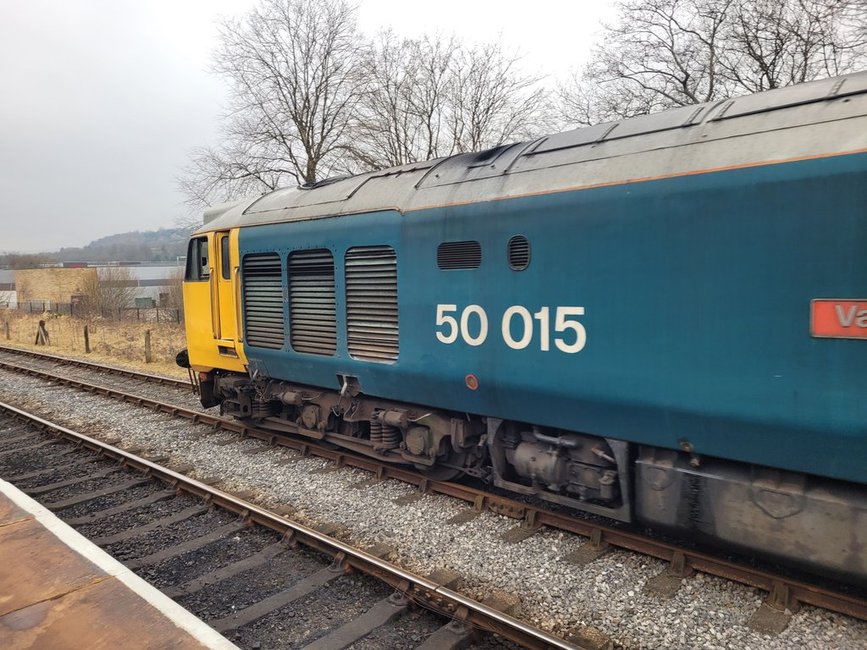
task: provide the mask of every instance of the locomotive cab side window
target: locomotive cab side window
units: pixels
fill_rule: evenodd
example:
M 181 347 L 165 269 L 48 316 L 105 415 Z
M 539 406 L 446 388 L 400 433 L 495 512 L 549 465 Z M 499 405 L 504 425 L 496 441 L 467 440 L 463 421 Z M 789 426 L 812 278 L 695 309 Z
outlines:
M 230 269 L 229 236 L 227 234 L 220 237 L 220 252 L 221 276 L 223 280 L 231 280 Z
M 207 237 L 199 237 L 190 240 L 189 244 L 186 264 L 185 277 L 185 281 L 205 281 L 209 280 L 209 261 Z

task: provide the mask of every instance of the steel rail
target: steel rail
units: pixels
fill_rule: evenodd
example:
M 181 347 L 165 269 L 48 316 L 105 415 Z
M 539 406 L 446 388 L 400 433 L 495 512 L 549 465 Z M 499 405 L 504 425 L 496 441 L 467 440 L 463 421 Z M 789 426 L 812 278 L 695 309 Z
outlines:
M 189 380 L 182 380 L 149 373 L 145 373 L 113 366 L 107 366 L 82 360 L 15 347 L 0 345 L 0 353 L 9 353 L 58 363 L 62 365 L 79 367 L 90 370 L 118 375 L 164 385 L 187 389 L 192 389 Z
M 417 486 L 420 491 L 438 493 L 472 503 L 476 510 L 487 510 L 522 521 L 522 525 L 534 529 L 545 526 L 589 537 L 598 548 L 609 546 L 625 549 L 666 561 L 681 571 L 691 569 L 737 582 L 774 594 L 787 593 L 786 605 L 796 601 L 867 621 L 867 600 L 859 598 L 804 581 L 781 576 L 693 549 L 650 538 L 632 531 L 616 528 L 518 501 L 458 483 L 433 480 L 420 473 L 341 450 L 321 446 L 312 441 L 291 438 L 229 419 L 164 403 L 119 391 L 0 362 L 0 368 L 26 374 L 146 407 L 242 436 L 262 440 L 272 446 L 281 446 L 334 462 L 337 466 L 348 466 L 372 472 L 379 478 L 390 478 Z M 768 602 L 775 607 L 779 606 L 772 597 Z
M 338 562 L 385 581 L 403 592 L 413 600 L 453 618 L 458 618 L 465 623 L 502 635 L 529 648 L 557 648 L 569 650 L 579 647 L 572 643 L 533 627 L 507 614 L 469 598 L 430 579 L 403 569 L 375 555 L 347 544 L 339 540 L 223 491 L 114 446 L 44 419 L 13 406 L 0 402 L 0 411 L 9 414 L 18 420 L 27 422 L 44 432 L 53 434 L 87 448 L 167 483 L 177 490 L 181 490 L 204 499 L 209 503 L 238 514 L 245 519 L 281 533 L 288 541 L 300 543 L 331 556 Z

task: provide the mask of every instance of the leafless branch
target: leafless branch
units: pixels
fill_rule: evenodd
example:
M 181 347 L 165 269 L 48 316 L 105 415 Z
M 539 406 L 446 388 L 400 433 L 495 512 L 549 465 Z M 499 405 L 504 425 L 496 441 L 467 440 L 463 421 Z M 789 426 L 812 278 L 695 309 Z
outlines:
M 605 27 L 604 41 L 596 48 L 586 69 L 560 85 L 557 92 L 561 107 L 563 124 L 579 125 L 620 119 L 675 106 L 699 103 L 845 73 L 864 65 L 867 52 L 864 0 L 621 0 L 619 20 Z
M 364 83 L 357 62 L 364 45 L 357 32 L 355 9 L 344 0 L 265 0 L 243 18 L 226 20 L 221 27 L 221 44 L 215 55 L 214 70 L 230 82 L 231 98 L 223 127 L 220 147 L 195 150 L 178 183 L 190 202 L 196 208 L 289 183 L 315 183 L 339 165 L 349 126 L 354 122 Z

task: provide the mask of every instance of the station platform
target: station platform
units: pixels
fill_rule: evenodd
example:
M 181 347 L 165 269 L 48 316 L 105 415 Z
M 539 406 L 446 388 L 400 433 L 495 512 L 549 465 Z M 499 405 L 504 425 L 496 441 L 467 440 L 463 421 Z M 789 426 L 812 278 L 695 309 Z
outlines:
M 0 648 L 7 650 L 42 649 L 58 650 L 86 648 L 90 649 L 147 648 L 174 650 L 199 649 L 233 649 L 237 647 L 188 611 L 170 599 L 60 520 L 49 511 L 5 481 L 0 480 Z

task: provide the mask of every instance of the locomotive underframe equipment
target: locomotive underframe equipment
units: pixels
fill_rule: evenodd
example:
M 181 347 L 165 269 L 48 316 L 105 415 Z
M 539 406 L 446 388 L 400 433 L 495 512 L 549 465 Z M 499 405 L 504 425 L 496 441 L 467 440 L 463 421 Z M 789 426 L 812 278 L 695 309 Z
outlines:
M 221 413 L 252 421 L 258 426 L 282 433 L 299 435 L 332 443 L 359 453 L 393 463 L 410 464 L 435 478 L 444 480 L 464 474 L 479 474 L 472 466 L 484 428 L 480 421 L 442 412 L 432 411 L 423 407 L 363 396 L 350 378 L 343 378 L 344 391 L 332 391 L 281 381 L 265 379 L 253 381 L 246 375 L 214 373 L 215 392 L 221 396 Z
M 217 372 L 202 378 L 202 401 L 220 402 L 221 413 L 252 421 L 260 428 L 317 439 L 388 462 L 411 465 L 437 479 L 448 480 L 464 474 L 485 478 L 498 487 L 620 521 L 634 522 L 717 545 L 753 552 L 856 581 L 867 582 L 867 565 L 854 531 L 867 529 L 867 495 L 844 482 L 658 448 L 576 433 L 544 429 L 530 424 L 435 411 L 419 406 L 368 397 L 359 392 L 357 384 L 344 377 L 344 391 L 332 391 L 281 381 Z
M 542 432 L 539 428 L 487 417 L 487 443 L 492 465 L 494 485 L 502 488 L 622 521 L 631 521 L 629 458 L 629 443 L 567 432 Z
M 215 373 L 208 381 L 221 400 L 221 413 L 253 421 L 257 426 L 286 434 L 294 434 L 328 442 L 368 456 L 395 463 L 410 464 L 434 478 L 445 480 L 465 475 L 487 478 L 499 487 L 622 521 L 631 521 L 630 472 L 617 470 L 629 467 L 629 443 L 566 432 L 542 430 L 537 427 L 491 418 L 453 414 L 424 407 L 368 397 L 359 392 L 358 385 L 343 377 L 344 391 L 332 391 L 270 379 L 252 379 L 244 375 Z M 482 462 L 485 456 L 490 458 L 490 465 Z
M 751 552 L 756 551 L 825 573 L 836 573 L 840 578 L 867 580 L 867 562 L 857 532 L 867 530 L 867 494 L 847 483 L 796 473 L 710 458 L 697 459 L 681 452 L 640 446 L 635 466 L 635 512 L 638 519 L 648 526 Z

